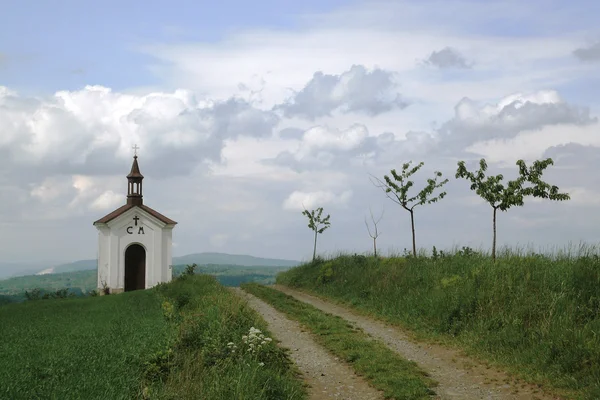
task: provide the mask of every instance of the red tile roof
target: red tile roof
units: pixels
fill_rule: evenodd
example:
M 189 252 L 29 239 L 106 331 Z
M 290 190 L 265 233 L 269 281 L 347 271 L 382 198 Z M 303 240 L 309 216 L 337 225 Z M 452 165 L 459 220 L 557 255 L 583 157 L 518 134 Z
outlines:
M 113 211 L 105 216 L 94 222 L 94 226 L 97 223 L 107 223 L 112 220 L 134 207 L 138 207 L 161 221 L 166 224 L 170 224 L 174 225 L 178 223 L 174 221 L 151 208 L 145 205 L 140 205 L 126 204 Z

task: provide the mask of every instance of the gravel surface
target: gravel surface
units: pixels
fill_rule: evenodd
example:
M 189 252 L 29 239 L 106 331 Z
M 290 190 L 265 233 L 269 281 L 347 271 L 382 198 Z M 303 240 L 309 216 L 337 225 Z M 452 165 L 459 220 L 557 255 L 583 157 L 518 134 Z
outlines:
M 487 367 L 455 351 L 442 346 L 415 342 L 411 339 L 398 328 L 366 316 L 361 315 L 346 307 L 334 304 L 314 296 L 284 286 L 274 285 L 272 287 L 328 313 L 342 317 L 373 337 L 380 340 L 393 350 L 407 359 L 414 361 L 429 373 L 431 377 L 440 384 L 433 389 L 438 393 L 437 399 L 462 399 L 466 400 L 475 399 L 517 399 L 521 400 L 546 399 L 560 399 L 541 392 L 537 386 L 521 383 L 517 383 L 504 372 Z
M 295 321 L 291 320 L 268 304 L 254 296 L 238 288 L 232 288 L 237 294 L 248 301 L 249 305 L 259 313 L 268 322 L 268 327 L 282 347 L 288 348 L 291 360 L 296 364 L 303 375 L 304 380 L 309 386 L 308 390 L 310 399 L 317 400 L 331 399 L 346 400 L 376 400 L 383 399 L 382 393 L 369 385 L 363 378 L 357 375 L 349 365 L 340 361 L 320 345 L 316 343 L 311 334 L 304 330 L 300 324 Z

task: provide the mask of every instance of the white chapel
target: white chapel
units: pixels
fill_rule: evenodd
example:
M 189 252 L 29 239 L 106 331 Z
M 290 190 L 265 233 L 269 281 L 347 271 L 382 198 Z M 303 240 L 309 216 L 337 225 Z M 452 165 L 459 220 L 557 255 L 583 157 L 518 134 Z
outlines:
M 97 285 L 98 289 L 108 288 L 109 293 L 115 293 L 150 288 L 161 282 L 169 282 L 172 278 L 172 231 L 177 223 L 149 207 L 143 204 L 142 185 L 143 176 L 140 172 L 136 153 L 133 158 L 132 170 L 127 176 L 128 184 L 127 203 L 93 223 L 98 230 L 98 268 Z

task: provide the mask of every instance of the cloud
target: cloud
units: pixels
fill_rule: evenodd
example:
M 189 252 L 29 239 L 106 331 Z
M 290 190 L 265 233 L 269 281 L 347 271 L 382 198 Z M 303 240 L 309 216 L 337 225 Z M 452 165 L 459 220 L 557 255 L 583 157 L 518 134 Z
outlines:
M 423 60 L 425 64 L 430 65 L 437 67 L 441 69 L 450 68 L 470 69 L 473 66 L 468 64 L 464 56 L 460 54 L 457 50 L 450 47 L 446 47 L 441 50 L 432 52 L 427 59 Z
M 521 131 L 514 137 L 485 140 L 470 145 L 466 150 L 484 157 L 490 162 L 514 164 L 518 159 L 533 160 L 543 157 L 569 158 L 569 162 L 574 162 L 583 155 L 589 157 L 587 153 L 592 152 L 600 146 L 600 124 L 596 123 L 582 126 L 565 124 L 547 126 L 540 128 Z M 564 153 L 557 149 L 575 149 L 573 153 L 577 154 L 577 158 L 573 158 L 570 153 Z
M 352 196 L 352 190 L 347 190 L 341 193 L 337 194 L 330 191 L 323 191 L 309 192 L 295 191 L 290 194 L 283 204 L 283 209 L 288 210 L 298 210 L 311 209 L 328 205 L 338 206 L 347 204 Z
M 339 111 L 343 113 L 362 113 L 373 116 L 389 111 L 395 108 L 404 108 L 408 105 L 395 90 L 397 85 L 393 82 L 393 73 L 377 68 L 370 72 L 362 65 L 353 65 L 349 70 L 339 75 L 332 75 L 316 72 L 303 89 L 296 93 L 289 99 L 285 103 L 275 106 L 275 110 L 282 110 L 286 117 L 301 117 L 310 120 L 325 116 L 330 116 L 333 111 Z
M 587 47 L 579 48 L 573 51 L 573 55 L 582 61 L 587 62 L 596 62 L 600 61 L 600 41 Z
M 263 164 L 285 166 L 298 171 L 309 169 L 316 169 L 338 167 L 346 165 L 353 160 L 359 160 L 372 157 L 376 154 L 379 148 L 377 138 L 370 136 L 366 126 L 359 124 L 354 124 L 345 130 L 320 125 L 307 129 L 298 141 L 297 149 L 291 151 L 287 150 L 280 153 L 275 158 L 267 158 L 263 160 Z
M 279 137 L 283 139 L 301 139 L 304 133 L 304 130 L 297 128 L 289 127 L 279 131 Z
M 90 205 L 90 209 L 95 211 L 99 211 L 110 210 L 114 209 L 118 206 L 123 204 L 124 196 L 120 193 L 116 193 L 111 190 L 108 190 L 98 196 Z
M 80 174 L 112 174 L 123 169 L 122 165 L 131 157 L 131 147 L 135 142 L 141 147 L 140 153 L 151 173 L 163 177 L 188 173 L 204 161 L 220 162 L 221 151 L 225 140 L 241 136 L 270 137 L 280 118 L 271 112 L 257 109 L 243 100 L 231 98 L 225 101 L 197 100 L 191 92 L 184 90 L 177 90 L 171 93 L 157 92 L 144 95 L 121 94 L 100 86 L 87 86 L 80 91 L 61 91 L 49 98 L 22 97 L 0 86 L 0 121 L 4 131 L 0 139 L 0 150 L 7 153 L 6 161 L 25 168 L 42 169 L 45 173 Z
M 318 125 L 307 129 L 297 141 L 297 148 L 282 151 L 275 157 L 265 159 L 262 164 L 284 166 L 296 171 L 344 168 L 351 166 L 373 166 L 393 165 L 398 159 L 429 158 L 435 155 L 437 164 L 447 164 L 448 160 L 471 157 L 475 154 L 489 158 L 491 162 L 515 161 L 519 158 L 537 157 L 550 146 L 574 139 L 585 141 L 596 128 L 598 119 L 591 116 L 589 108 L 568 104 L 555 90 L 542 90 L 528 93 L 516 93 L 505 96 L 493 103 L 483 103 L 464 98 L 454 106 L 454 116 L 432 131 L 385 132 L 372 135 L 364 124 L 354 124 L 343 131 L 326 125 Z
M 438 130 L 440 137 L 440 143 L 446 151 L 459 151 L 476 142 L 495 139 L 510 138 L 517 136 L 521 131 L 541 129 L 546 126 L 555 125 L 565 125 L 584 126 L 598 122 L 596 117 L 591 117 L 589 108 L 571 105 L 564 101 L 555 90 L 542 90 L 537 92 L 527 93 L 516 93 L 505 97 L 495 104 L 487 104 L 483 105 L 468 98 L 463 98 L 455 107 L 455 114 L 453 118 L 442 125 Z

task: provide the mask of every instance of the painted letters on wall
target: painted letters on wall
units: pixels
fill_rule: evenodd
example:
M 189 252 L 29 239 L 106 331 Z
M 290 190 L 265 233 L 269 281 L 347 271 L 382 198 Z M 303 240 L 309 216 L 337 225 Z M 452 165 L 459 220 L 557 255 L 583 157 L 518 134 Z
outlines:
M 138 222 L 140 218 L 137 215 L 133 218 L 135 227 L 137 227 L 137 234 L 145 234 L 143 226 L 138 226 Z M 128 226 L 126 229 L 127 233 L 129 234 L 133 234 L 134 232 L 134 226 Z

